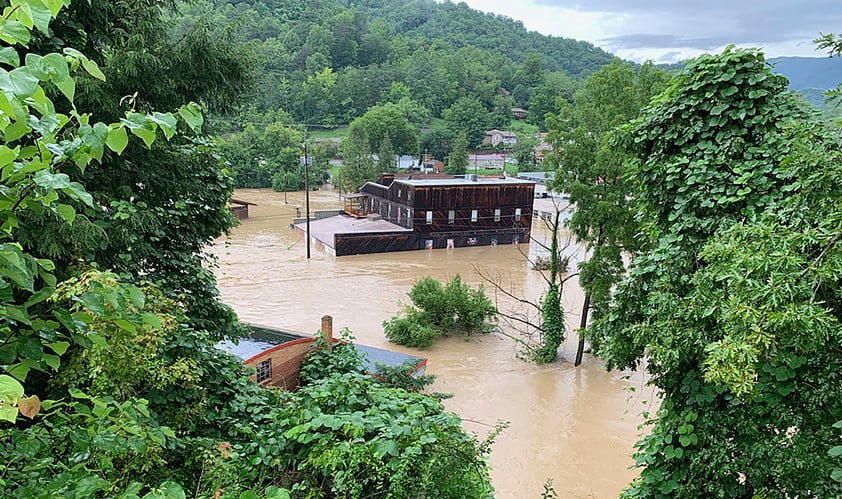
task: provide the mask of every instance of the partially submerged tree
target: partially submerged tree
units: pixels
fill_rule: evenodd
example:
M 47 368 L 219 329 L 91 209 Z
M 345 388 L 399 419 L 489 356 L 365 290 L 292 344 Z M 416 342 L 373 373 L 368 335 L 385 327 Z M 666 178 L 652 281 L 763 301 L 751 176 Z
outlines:
M 614 368 L 637 368 L 643 363 L 663 398 L 648 435 L 638 442 L 635 459 L 642 472 L 622 497 L 833 497 L 842 494 L 842 487 L 830 477 L 835 465 L 827 452 L 839 439 L 833 424 L 842 419 L 842 380 L 838 367 L 842 346 L 842 328 L 838 284 L 842 278 L 842 197 L 842 173 L 838 141 L 821 130 L 786 91 L 787 80 L 773 74 L 759 51 L 727 49 L 722 54 L 695 59 L 675 78 L 661 98 L 625 131 L 625 143 L 634 156 L 633 173 L 639 184 L 640 216 L 647 237 L 656 243 L 649 252 L 635 260 L 628 279 L 620 285 L 611 311 L 593 324 L 600 355 Z
M 547 115 L 548 141 L 554 147 L 547 155 L 546 164 L 556 172 L 551 185 L 554 191 L 567 193 L 576 208 L 569 221 L 570 230 L 589 252 L 589 260 L 579 263 L 579 282 L 585 293 L 575 365 L 581 364 L 585 340 L 584 331 L 591 308 L 597 317 L 609 305 L 612 288 L 625 273 L 624 254 L 634 253 L 641 249 L 644 240 L 638 236 L 638 224 L 634 218 L 633 205 L 633 184 L 626 176 L 625 156 L 611 142 L 612 135 L 617 128 L 635 117 L 654 95 L 661 91 L 668 75 L 648 62 L 636 70 L 629 64 L 616 60 L 590 76 L 574 97 L 574 105 L 563 103 L 559 115 Z
M 554 211 L 541 219 L 545 222 L 548 241 L 543 241 L 532 233 L 531 242 L 543 250 L 532 260 L 522 251 L 523 256 L 528 260 L 531 267 L 542 272 L 548 288 L 536 302 L 525 297 L 523 290 L 514 289 L 506 284 L 504 276 L 492 274 L 480 265 L 475 266 L 475 270 L 492 288 L 495 295 L 501 295 L 514 302 L 514 306 L 509 309 L 502 309 L 497 305 L 497 314 L 505 324 L 520 334 L 514 335 L 504 333 L 523 346 L 522 357 L 540 364 L 552 363 L 557 357 L 558 349 L 565 337 L 565 312 L 562 301 L 564 285 L 578 273 L 568 273 L 570 240 L 562 241 L 562 233 L 561 212 L 566 208 L 554 203 Z M 533 340 L 537 334 L 537 341 Z

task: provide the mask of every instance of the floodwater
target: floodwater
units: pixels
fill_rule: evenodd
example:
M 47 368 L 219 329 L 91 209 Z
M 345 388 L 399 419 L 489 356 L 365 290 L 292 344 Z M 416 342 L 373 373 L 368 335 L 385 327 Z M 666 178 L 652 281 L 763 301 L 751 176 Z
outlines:
M 455 395 L 445 402 L 447 408 L 460 414 L 467 429 L 483 437 L 498 421 L 509 421 L 509 427 L 497 439 L 491 454 L 492 476 L 497 498 L 539 498 L 548 478 L 560 498 L 613 498 L 636 475 L 630 455 L 640 432 L 641 416 L 652 396 L 639 374 L 607 372 L 598 359 L 586 354 L 583 365 L 575 369 L 572 364 L 577 340 L 571 333 L 563 345 L 559 360 L 548 366 L 536 366 L 517 357 L 521 347 L 508 335 L 525 339 L 523 328 L 503 323 L 502 333 L 440 340 L 430 349 L 420 351 L 387 343 L 380 323 L 398 313 L 414 281 L 427 275 L 444 280 L 457 274 L 473 286 L 484 282 L 478 271 L 494 278 L 503 289 L 536 301 L 546 285 L 540 272 L 531 269 L 523 253 L 535 254 L 542 249 L 535 243 L 518 247 L 507 245 L 338 257 L 332 257 L 314 244 L 309 261 L 306 257 L 306 240 L 289 227 L 297 207 L 304 211 L 303 193 L 276 193 L 267 190 L 237 190 L 235 198 L 258 203 L 250 208 L 250 216 L 211 249 L 220 260 L 216 272 L 222 299 L 233 307 L 243 321 L 307 333 L 315 333 L 324 314 L 333 316 L 335 331 L 348 326 L 358 343 L 428 357 L 427 373 L 438 376 L 432 390 Z M 578 325 L 582 296 L 574 278 L 564 286 L 564 299 L 568 314 L 569 331 Z M 333 191 L 311 192 L 311 210 L 341 207 L 339 196 Z M 515 307 L 515 301 L 486 282 L 485 288 L 501 310 L 511 313 L 527 313 L 528 309 Z M 533 224 L 533 238 L 547 234 L 539 219 Z M 574 267 L 578 255 L 570 249 Z

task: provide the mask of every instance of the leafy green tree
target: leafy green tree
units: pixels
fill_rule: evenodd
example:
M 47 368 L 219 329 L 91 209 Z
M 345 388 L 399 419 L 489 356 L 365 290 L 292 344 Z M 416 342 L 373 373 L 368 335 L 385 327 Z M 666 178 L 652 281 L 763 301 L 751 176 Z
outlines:
M 609 304 L 612 289 L 625 273 L 623 253 L 633 253 L 641 249 L 642 239 L 638 237 L 638 227 L 633 209 L 634 184 L 625 177 L 625 157 L 611 142 L 611 136 L 618 127 L 634 118 L 656 93 L 661 91 L 667 78 L 666 73 L 647 62 L 636 72 L 630 64 L 616 60 L 590 76 L 574 97 L 575 107 L 564 104 L 558 116 L 548 115 L 547 122 L 550 130 L 547 137 L 554 150 L 548 154 L 546 163 L 556 171 L 552 187 L 557 191 L 568 193 L 576 208 L 569 222 L 570 229 L 590 254 L 588 260 L 579 264 L 579 280 L 586 294 L 582 312 L 581 328 L 585 329 L 590 308 L 598 317 Z M 575 363 L 580 365 L 584 348 L 585 335 L 581 332 Z
M 568 75 L 563 72 L 553 72 L 546 75 L 544 80 L 534 91 L 530 97 L 527 105 L 528 109 L 527 121 L 538 126 L 541 129 L 547 129 L 545 122 L 546 115 L 549 113 L 557 114 L 561 109 L 561 102 L 573 103 L 573 96 L 580 85 Z
M 354 120 L 349 127 L 351 131 L 357 128 L 363 128 L 371 150 L 379 151 L 384 138 L 388 137 L 394 152 L 398 154 L 410 154 L 416 152 L 418 148 L 418 132 L 410 123 L 396 104 L 387 103 L 382 105 L 375 106 L 370 109 L 362 116 Z
M 593 324 L 600 355 L 613 367 L 634 368 L 646 361 L 647 371 L 663 398 L 648 435 L 637 443 L 636 463 L 643 469 L 622 497 L 787 497 L 806 493 L 820 497 L 837 497 L 842 489 L 831 477 L 835 464 L 828 451 L 839 439 L 833 424 L 842 419 L 838 360 L 842 339 L 836 283 L 840 277 L 840 152 L 837 140 L 831 140 L 786 91 L 787 80 L 773 74 L 759 51 L 727 49 L 722 54 L 697 58 L 671 82 L 664 94 L 625 131 L 623 142 L 635 157 L 631 173 L 639 184 L 640 216 L 645 223 L 643 235 L 653 243 L 649 251 L 634 261 L 629 278 L 619 286 L 611 311 Z
M 539 140 L 536 135 L 524 134 L 520 134 L 517 142 L 514 148 L 514 157 L 517 162 L 519 171 L 527 171 L 534 170 L 537 166 L 536 147 L 538 146 Z
M 420 151 L 425 154 L 429 154 L 432 158 L 444 161 L 450 153 L 452 147 L 452 143 L 455 136 L 450 130 L 442 126 L 432 126 L 430 130 L 422 135 L 420 142 Z
M 478 99 L 474 98 L 464 97 L 455 102 L 453 105 L 444 111 L 443 115 L 447 128 L 454 137 L 461 132 L 465 133 L 467 137 L 469 147 L 475 147 L 480 145 L 490 125 L 490 115 L 485 107 Z
M 144 144 L 129 142 L 120 156 L 107 151 L 84 171 L 70 172 L 71 179 L 84 184 L 96 203 L 96 209 L 75 205 L 81 215 L 72 228 L 51 224 L 42 214 L 33 213 L 18 239 L 28 248 L 50 247 L 57 268 L 64 269 L 81 258 L 92 260 L 137 282 L 141 280 L 152 281 L 185 304 L 191 324 L 223 336 L 238 332 L 232 310 L 219 302 L 212 271 L 213 259 L 202 249 L 231 227 L 233 220 L 227 208 L 233 185 L 220 162 L 205 140 L 177 134 L 168 141 L 153 142 L 150 132 L 132 121 L 128 123 L 143 136 Z M 31 37 L 32 51 L 43 54 L 66 47 L 78 48 L 99 65 L 106 80 L 80 77 L 72 90 L 77 109 L 96 109 L 97 119 L 112 123 L 125 118 L 126 110 L 147 113 L 173 111 L 185 102 L 194 101 L 206 109 L 221 112 L 233 109 L 241 92 L 253 82 L 249 49 L 231 44 L 229 35 L 203 23 L 193 23 L 177 40 L 170 37 L 168 9 L 175 6 L 174 2 L 117 2 L 96 0 L 73 2 L 58 14 L 49 35 L 41 34 Z M 68 114 L 73 111 L 68 103 L 57 100 L 58 112 Z M 64 2 L 40 2 L 54 7 Z
M 375 163 L 372 157 L 366 133 L 363 127 L 359 126 L 350 128 L 348 140 L 343 143 L 343 165 L 334 184 L 341 193 L 357 192 L 366 182 L 378 180 L 379 175 Z
M 435 496 L 486 497 L 492 492 L 485 457 L 490 441 L 479 442 L 462 431 L 458 417 L 444 411 L 438 399 L 383 386 L 370 377 L 333 375 L 293 396 L 259 388 L 244 372 L 241 361 L 214 348 L 219 336 L 191 326 L 186 300 L 148 281 L 134 286 L 105 268 L 107 259 L 79 251 L 72 264 L 49 260 L 50 244 L 21 244 L 17 237 L 38 228 L 57 232 L 84 222 L 89 210 L 107 211 L 119 220 L 131 216 L 130 205 L 106 206 L 73 179 L 110 155 L 128 154 L 132 136 L 152 147 L 163 139 L 177 141 L 177 127 L 186 134 L 200 132 L 203 120 L 197 104 L 182 105 L 175 114 L 129 110 L 114 124 L 99 123 L 73 106 L 78 69 L 101 81 L 103 76 L 97 64 L 74 49 L 38 54 L 27 50 L 31 28 L 48 34 L 49 20 L 63 6 L 54 2 L 50 11 L 42 0 L 23 0 L 5 13 L 0 33 L 10 77 L 1 81 L 0 128 L 3 133 L 0 158 L 0 317 L 0 454 L 4 455 L 3 493 L 12 497 L 183 497 L 186 489 L 197 496 L 289 498 L 289 492 L 274 485 L 283 482 L 312 495 L 330 493 L 340 496 L 389 492 L 397 497 L 421 490 Z M 341 427 L 366 438 L 350 451 L 334 423 L 344 418 Z M 350 398 L 335 397 L 340 379 L 355 386 Z M 67 115 L 55 111 L 61 99 L 71 110 Z M 357 416 L 368 411 L 378 421 L 360 421 Z M 171 219 L 177 224 L 180 214 L 174 205 Z M 19 50 L 26 57 L 7 59 Z M 413 436 L 401 428 L 415 427 Z
M 468 162 L 467 136 L 464 132 L 460 132 L 456 137 L 452 145 L 452 147 L 447 159 L 446 173 L 454 174 L 465 174 L 467 170 Z
M 378 153 L 378 169 L 382 172 L 395 172 L 397 168 L 396 166 L 395 155 L 389 135 L 387 133 L 381 141 Z

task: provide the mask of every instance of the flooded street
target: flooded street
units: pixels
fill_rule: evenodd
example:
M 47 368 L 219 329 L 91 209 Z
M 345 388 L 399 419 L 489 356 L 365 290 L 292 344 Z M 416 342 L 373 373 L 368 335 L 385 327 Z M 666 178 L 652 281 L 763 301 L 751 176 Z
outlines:
M 466 428 L 483 436 L 498 421 L 510 421 L 510 427 L 496 440 L 491 457 L 492 476 L 497 498 L 540 498 L 543 483 L 550 477 L 560 498 L 613 498 L 635 476 L 630 455 L 638 437 L 643 401 L 652 399 L 639 374 L 624 378 L 621 373 L 607 373 L 596 358 L 586 355 L 584 365 L 574 369 L 572 363 L 577 340 L 571 332 L 563 345 L 562 359 L 549 366 L 536 366 L 518 359 L 518 344 L 502 334 L 483 335 L 468 341 L 455 337 L 438 341 L 431 349 L 420 351 L 387 343 L 380 323 L 400 311 L 400 302 L 409 303 L 407 293 L 416 280 L 429 275 L 442 280 L 458 274 L 472 286 L 484 282 L 475 269 L 497 276 L 505 287 L 536 301 L 545 287 L 541 273 L 532 270 L 520 250 L 538 252 L 537 244 L 516 247 L 507 245 L 352 256 L 335 258 L 314 245 L 311 260 L 306 259 L 304 238 L 289 227 L 298 205 L 304 211 L 303 193 L 283 194 L 265 190 L 238 190 L 233 197 L 258 204 L 250 207 L 250 218 L 234 229 L 230 238 L 219 240 L 211 250 L 220 260 L 216 272 L 222 299 L 234 308 L 243 321 L 312 334 L 318 328 L 321 315 L 333 315 L 335 328 L 349 327 L 358 343 L 428 357 L 427 373 L 438 376 L 433 390 L 455 394 L 445 405 L 462 416 Z M 579 322 L 582 296 L 575 284 L 564 287 L 570 332 Z M 311 193 L 311 210 L 340 207 L 339 195 L 331 191 Z M 501 310 L 511 310 L 515 303 L 510 298 L 497 294 L 486 284 L 486 290 Z M 533 223 L 533 237 L 543 235 L 542 222 Z M 518 331 L 505 327 L 507 334 L 518 335 Z

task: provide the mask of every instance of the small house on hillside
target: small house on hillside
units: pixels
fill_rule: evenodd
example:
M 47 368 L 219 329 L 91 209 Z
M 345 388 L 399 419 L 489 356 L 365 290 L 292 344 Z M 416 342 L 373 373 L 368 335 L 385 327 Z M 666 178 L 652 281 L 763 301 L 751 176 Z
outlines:
M 526 110 L 522 108 L 518 107 L 512 107 L 511 110 L 513 117 L 517 119 L 524 119 L 526 116 Z
M 337 256 L 410 250 L 525 243 L 529 241 L 532 219 L 532 207 L 535 183 L 530 181 L 499 177 L 436 175 L 401 175 L 385 174 L 376 182 L 367 182 L 358 193 L 352 196 L 354 217 L 343 215 L 310 222 L 311 235 Z M 305 230 L 299 223 L 297 229 Z
M 510 131 L 504 131 L 493 129 L 486 132 L 483 140 L 482 145 L 495 147 L 499 145 L 508 146 L 514 146 L 517 142 L 517 138 L 515 133 Z

